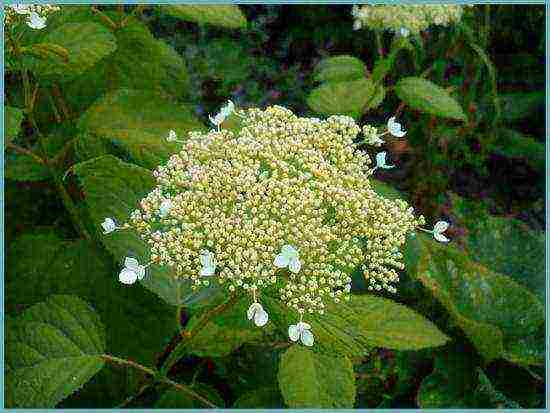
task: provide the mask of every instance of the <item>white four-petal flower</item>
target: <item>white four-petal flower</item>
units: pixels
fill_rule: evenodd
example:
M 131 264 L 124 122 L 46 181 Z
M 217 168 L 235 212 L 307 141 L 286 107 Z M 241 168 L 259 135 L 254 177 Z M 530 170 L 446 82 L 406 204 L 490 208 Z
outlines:
M 225 120 L 234 110 L 234 103 L 230 100 L 228 100 L 227 104 L 222 107 L 219 112 L 214 117 L 210 116 L 209 117 L 210 120 L 212 124 L 213 124 L 219 128 L 220 126 Z
M 381 152 L 376 155 L 376 163 L 375 170 L 379 168 L 384 169 L 390 169 L 395 167 L 395 165 L 387 165 L 386 162 L 386 154 L 388 154 L 384 151 L 385 152 Z
M 159 208 L 159 215 L 163 218 L 167 216 L 169 212 L 172 207 L 172 203 L 171 199 L 164 199 L 161 204 Z
M 103 222 L 101 223 L 101 227 L 102 227 L 104 231 L 103 234 L 105 235 L 110 233 L 114 231 L 118 228 L 114 219 L 110 218 L 105 218 Z
M 390 117 L 387 123 L 387 128 L 391 135 L 395 136 L 396 137 L 401 137 L 405 136 L 406 132 L 402 128 L 401 124 L 397 122 L 396 123 L 395 117 Z
M 300 339 L 303 344 L 307 346 L 312 346 L 314 342 L 314 337 L 311 331 L 310 332 L 311 326 L 307 323 L 299 321 L 296 325 L 290 325 L 288 331 L 290 340 L 294 342 L 298 341 Z
M 200 260 L 202 267 L 200 272 L 200 276 L 210 276 L 214 275 L 216 268 L 216 261 L 212 252 L 207 250 L 202 250 L 200 254 Z
M 434 226 L 434 228 L 432 232 L 434 237 L 437 241 L 443 242 L 447 242 L 451 241 L 442 233 L 444 232 L 448 229 L 449 225 L 450 224 L 444 221 L 438 221 Z
M 119 275 L 119 281 L 125 284 L 132 284 L 139 280 L 143 279 L 146 271 L 146 266 L 140 265 L 137 259 L 129 257 L 125 258 L 124 266 Z
M 42 29 L 47 26 L 46 25 L 46 17 L 42 17 L 35 12 L 31 12 L 27 19 L 27 25 L 33 29 Z
M 281 248 L 281 252 L 276 256 L 274 260 L 274 265 L 279 268 L 284 268 L 288 267 L 289 270 L 294 273 L 298 273 L 301 268 L 301 263 L 299 257 L 298 251 L 294 247 L 290 245 L 285 245 Z
M 265 325 L 268 321 L 268 314 L 258 302 L 254 302 L 247 311 L 248 321 L 253 319 L 256 326 L 261 327 Z

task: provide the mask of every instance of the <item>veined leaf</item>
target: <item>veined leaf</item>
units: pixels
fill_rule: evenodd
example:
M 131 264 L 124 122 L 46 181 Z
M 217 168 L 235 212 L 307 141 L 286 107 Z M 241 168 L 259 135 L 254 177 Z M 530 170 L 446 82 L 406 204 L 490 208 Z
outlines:
M 110 140 L 114 143 L 122 146 L 137 164 L 149 168 L 155 167 L 180 150 L 182 144 L 165 141 L 170 130 L 174 130 L 182 140 L 186 138 L 188 132 L 192 130 L 204 130 L 204 126 L 193 117 L 188 108 L 174 105 L 150 91 L 122 89 L 106 95 L 91 106 L 80 119 L 78 126 L 82 131 L 87 131 Z
M 341 55 L 343 56 L 338 56 L 327 58 L 318 63 L 315 68 L 314 77 L 315 81 L 321 82 L 355 80 L 365 77 L 366 71 L 366 66 L 360 59 L 347 55 Z
M 344 357 L 322 355 L 314 352 L 298 344 L 290 347 L 281 357 L 278 376 L 279 386 L 286 403 L 290 408 L 353 408 L 356 392 L 354 371 L 350 360 Z
M 78 298 L 71 296 L 57 295 L 43 303 L 37 304 L 27 310 L 12 323 L 6 345 L 6 359 L 8 367 L 6 389 L 8 406 L 14 407 L 53 408 L 61 400 L 79 388 L 101 369 L 104 363 L 100 356 L 105 350 L 105 332 L 99 318 L 89 305 Z
M 372 81 L 368 79 L 357 79 L 359 80 L 332 82 L 328 82 L 323 84 L 312 91 L 307 99 L 308 106 L 316 112 L 326 115 L 339 114 L 348 115 L 356 119 L 360 117 L 364 111 L 379 100 L 380 96 L 380 89 L 376 87 Z
M 205 24 L 217 26 L 229 29 L 245 29 L 247 26 L 247 21 L 245 16 L 237 5 L 191 5 L 177 4 L 161 6 L 161 10 L 176 18 L 201 24 Z
M 405 255 L 406 264 L 410 273 L 420 281 L 449 312 L 456 322 L 461 327 L 477 349 L 488 360 L 503 357 L 511 358 L 508 353 L 513 350 L 515 342 L 531 335 L 536 335 L 545 318 L 542 305 L 534 295 L 510 278 L 494 272 L 479 264 L 470 261 L 467 256 L 449 245 L 439 245 L 418 233 L 415 238 L 408 242 Z
M 232 407 L 237 409 L 280 408 L 284 408 L 284 402 L 278 388 L 262 387 L 255 390 L 250 391 L 241 395 L 235 402 Z
M 441 87 L 423 78 L 411 77 L 400 79 L 395 86 L 395 92 L 399 98 L 412 108 L 433 115 L 465 121 L 467 119 L 460 105 Z

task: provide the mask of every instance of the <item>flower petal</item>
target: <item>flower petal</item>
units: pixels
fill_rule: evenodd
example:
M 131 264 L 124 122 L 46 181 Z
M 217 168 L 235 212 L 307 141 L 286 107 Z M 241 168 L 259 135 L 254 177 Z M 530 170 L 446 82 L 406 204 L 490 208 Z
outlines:
M 273 263 L 274 265 L 275 266 L 279 268 L 284 268 L 288 266 L 290 261 L 290 258 L 282 254 L 278 254 L 275 258 Z
M 133 271 L 137 271 L 139 266 L 139 261 L 135 258 L 130 257 L 126 257 L 125 259 L 124 266 L 128 269 Z
M 300 271 L 301 267 L 301 263 L 298 257 L 292 257 L 288 265 L 288 269 L 292 272 L 294 273 L 298 273 Z
M 302 331 L 311 329 L 311 327 L 308 323 L 304 322 L 299 322 L 297 325 L 299 331 Z
M 146 270 L 145 266 L 143 266 L 139 265 L 137 271 L 134 272 L 136 272 L 137 278 L 138 280 L 142 280 L 145 276 L 146 274 Z
M 216 267 L 215 265 L 210 265 L 206 266 L 203 266 L 200 272 L 200 276 L 210 276 L 214 275 Z
M 434 232 L 433 235 L 434 237 L 437 241 L 445 243 L 450 241 L 450 239 L 446 237 L 446 236 L 440 233 L 436 232 Z
M 291 245 L 287 245 L 289 244 L 285 245 L 281 248 L 281 253 L 286 256 L 296 256 L 298 255 L 298 251 Z
M 301 333 L 301 341 L 304 345 L 309 347 L 313 346 L 314 342 L 314 337 L 312 333 L 308 328 L 307 330 L 303 330 Z
M 300 337 L 300 332 L 297 326 L 298 325 L 290 325 L 288 331 L 289 337 L 291 341 L 296 342 Z
M 127 268 L 123 268 L 119 274 L 119 281 L 124 284 L 128 284 L 129 285 L 135 283 L 138 277 L 136 272 Z
M 441 233 L 445 231 L 449 228 L 449 223 L 448 223 L 444 221 L 438 221 L 434 226 L 434 232 Z
M 381 152 L 376 155 L 376 166 L 379 167 L 383 167 L 386 163 L 386 152 L 384 151 L 385 152 Z
M 260 310 L 263 310 L 262 306 L 258 303 L 252 303 L 248 309 L 247 312 L 247 316 L 248 320 L 252 320 L 252 318 L 254 318 L 255 313 Z
M 268 314 L 262 307 L 260 310 L 255 313 L 254 320 L 256 326 L 261 327 L 267 324 L 268 320 Z

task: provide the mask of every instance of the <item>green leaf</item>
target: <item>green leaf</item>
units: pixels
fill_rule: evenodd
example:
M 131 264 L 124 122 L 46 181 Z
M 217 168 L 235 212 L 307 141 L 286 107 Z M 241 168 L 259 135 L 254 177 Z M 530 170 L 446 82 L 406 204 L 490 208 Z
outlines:
M 81 162 L 94 158 L 106 155 L 108 155 L 110 152 L 107 142 L 103 139 L 91 133 L 87 132 L 79 133 L 74 142 L 74 149 L 77 160 Z
M 478 381 L 475 371 L 478 361 L 468 352 L 461 346 L 451 346 L 446 348 L 437 355 L 433 372 L 423 379 L 418 392 L 416 400 L 419 407 L 423 409 L 452 408 L 463 408 L 482 407 L 475 397 L 475 392 Z
M 395 92 L 399 98 L 412 108 L 432 115 L 459 120 L 466 121 L 467 119 L 460 105 L 441 87 L 423 78 L 411 77 L 400 79 L 395 86 Z
M 325 82 L 355 80 L 365 77 L 366 71 L 367 70 L 365 64 L 360 59 L 347 55 L 341 55 L 343 56 L 338 56 L 327 58 L 318 63 L 314 70 L 314 80 L 318 82 Z
M 245 343 L 254 342 L 260 342 L 264 334 L 264 328 L 259 328 L 255 326 L 253 322 L 247 319 L 246 312 L 251 303 L 249 298 L 245 297 L 228 310 L 221 314 L 216 316 L 201 329 L 199 333 L 185 344 L 186 353 L 191 353 L 203 357 L 221 357 L 226 356 Z M 202 313 L 190 319 L 187 328 L 192 329 L 194 324 L 201 318 Z
M 544 91 L 538 91 L 536 92 L 520 92 L 499 94 L 499 98 L 500 100 L 503 120 L 509 122 L 514 122 L 528 117 L 536 113 L 537 110 L 544 111 L 545 99 L 545 95 Z
M 516 402 L 507 398 L 504 394 L 499 391 L 495 389 L 488 377 L 485 374 L 482 369 L 478 367 L 476 370 L 478 374 L 479 378 L 479 385 L 476 390 L 478 394 L 485 396 L 490 401 L 493 406 L 500 408 L 521 408 L 521 406 Z
M 526 289 L 508 277 L 494 272 L 481 265 L 469 260 L 467 256 L 450 245 L 439 245 L 422 234 L 418 235 L 407 244 L 405 256 L 407 270 L 426 287 L 431 293 L 449 312 L 457 324 L 461 327 L 477 349 L 488 361 L 500 357 L 508 357 L 507 352 L 511 350 L 515 342 L 531 335 L 535 335 L 544 321 L 543 307 L 535 296 Z
M 130 213 L 138 207 L 138 203 L 147 193 L 153 189 L 154 181 L 150 171 L 132 164 L 126 163 L 113 156 L 108 155 L 78 164 L 74 167 L 74 172 L 77 176 L 83 189 L 86 203 L 91 217 L 100 231 L 100 223 L 107 217 L 113 217 L 119 224 L 128 221 Z M 141 282 L 145 287 L 157 294 L 168 303 L 177 306 L 198 297 L 191 289 L 189 281 L 176 279 L 167 269 L 152 265 L 148 270 L 147 276 Z M 144 263 L 149 261 L 150 251 L 147 245 L 140 239 L 138 235 L 130 231 L 117 231 L 106 236 L 101 235 L 101 241 L 118 262 L 122 264 L 126 255 L 138 257 L 139 261 Z M 198 298 L 209 298 L 207 294 Z
M 89 22 L 83 22 L 81 23 L 67 23 L 47 34 L 42 40 L 42 44 L 52 44 L 64 49 L 68 52 L 68 59 L 65 58 L 58 54 L 49 53 L 49 58 L 45 60 L 35 61 L 31 68 L 38 76 L 54 77 L 58 80 L 63 81 L 82 73 L 93 66 L 102 59 L 110 54 L 117 48 L 115 36 L 105 27 L 101 24 Z
M 264 409 L 279 408 L 284 408 L 284 402 L 279 389 L 270 387 L 262 387 L 243 394 L 236 400 L 232 407 L 236 409 L 256 409 L 260 408 Z
M 204 408 L 205 404 L 199 400 L 182 391 L 174 389 L 170 389 L 165 391 L 155 404 L 155 408 L 180 409 L 184 409 L 188 408 L 191 409 Z M 220 408 L 224 408 L 225 404 L 222 398 L 214 388 L 205 384 L 197 382 L 190 386 L 191 389 Z
M 245 16 L 237 5 L 168 5 L 161 6 L 161 10 L 172 16 L 186 21 L 217 26 L 229 29 L 245 29 L 247 26 L 247 21 Z
M 4 141 L 4 145 L 8 144 L 16 138 L 19 133 L 21 129 L 21 123 L 23 119 L 24 114 L 23 110 L 14 107 L 8 106 L 4 106 L 4 118 L 5 124 Z
M 291 408 L 353 408 L 356 393 L 354 372 L 350 360 L 344 357 L 321 355 L 297 344 L 290 347 L 281 357 L 278 376 L 280 390 L 287 405 Z
M 11 151 L 6 152 L 6 160 L 4 173 L 6 178 L 18 181 L 40 181 L 50 179 L 50 172 L 46 165 L 38 162 L 39 161 L 29 155 L 17 153 L 10 150 Z
M 360 80 L 333 82 L 328 82 L 323 84 L 312 91 L 307 99 L 307 103 L 310 108 L 316 112 L 326 115 L 341 114 L 350 116 L 356 119 L 362 115 L 363 111 L 369 108 L 371 103 L 376 103 L 380 97 L 380 91 L 371 80 L 367 79 L 358 79 Z
M 100 356 L 105 350 L 105 332 L 99 318 L 88 304 L 76 297 L 57 295 L 44 302 L 30 308 L 14 321 L 6 345 L 6 360 L 8 368 L 6 384 L 7 403 L 10 407 L 37 408 L 53 408 L 60 401 L 79 388 L 101 369 L 104 363 Z
M 371 178 L 370 181 L 371 188 L 379 195 L 385 198 L 393 200 L 400 199 L 404 200 L 406 199 L 404 195 L 396 189 L 389 185 L 375 178 Z
M 536 140 L 532 137 L 521 133 L 511 129 L 502 128 L 498 130 L 498 139 L 494 142 L 495 152 L 510 158 L 520 158 L 524 159 L 536 170 L 543 172 L 545 168 L 545 148 L 544 143 Z
M 449 338 L 437 329 L 431 322 L 407 307 L 384 298 L 372 295 L 353 295 L 349 302 L 333 303 L 327 304 L 325 314 L 321 316 L 315 315 L 308 316 L 307 322 L 311 324 L 315 340 L 313 350 L 325 354 L 337 354 L 350 356 L 364 356 L 374 347 L 382 347 L 398 350 L 417 350 L 428 347 L 435 347 L 443 345 Z M 272 322 L 277 326 L 288 340 L 288 325 L 298 322 L 291 317 L 288 308 L 283 308 L 276 300 L 263 297 Z
M 106 95 L 92 105 L 80 119 L 78 125 L 80 130 L 90 132 L 110 140 L 114 143 L 122 146 L 136 163 L 147 168 L 153 168 L 166 161 L 173 154 L 181 150 L 181 143 L 165 141 L 170 130 L 174 130 L 181 139 L 185 139 L 189 131 L 196 130 L 204 130 L 204 126 L 196 120 L 185 106 L 177 106 L 157 96 L 154 92 L 139 90 L 122 89 Z
M 62 241 L 52 233 L 24 235 L 16 239 L 10 248 L 6 281 L 6 312 L 13 313 L 43 300 L 53 294 L 74 294 L 84 299 L 96 309 L 107 329 L 107 350 L 112 354 L 123 357 L 129 357 L 143 364 L 152 365 L 156 356 L 170 340 L 177 328 L 174 318 L 175 309 L 163 303 L 160 299 L 140 285 L 124 286 L 118 281 L 117 274 L 119 269 L 113 267 L 108 255 L 98 249 L 95 245 L 83 240 L 73 241 Z

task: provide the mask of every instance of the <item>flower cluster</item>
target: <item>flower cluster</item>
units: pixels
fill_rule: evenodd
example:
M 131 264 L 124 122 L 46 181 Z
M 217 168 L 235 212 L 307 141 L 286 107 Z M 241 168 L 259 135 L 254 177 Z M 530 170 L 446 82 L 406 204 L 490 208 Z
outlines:
M 408 36 L 410 33 L 417 34 L 421 31 L 425 30 L 431 25 L 447 26 L 461 20 L 464 6 L 458 5 L 367 5 L 360 6 L 354 5 L 352 9 L 352 15 L 354 18 L 354 29 L 360 29 L 366 27 L 375 30 L 391 30 L 404 36 Z
M 268 315 L 259 302 L 263 290 L 276 293 L 285 304 L 300 315 L 299 323 L 289 327 L 289 339 L 313 345 L 313 335 L 303 317 L 313 313 L 323 314 L 328 300 L 338 302 L 349 299 L 353 272 L 359 269 L 367 280 L 370 289 L 394 292 L 399 270 L 404 268 L 399 250 L 408 234 L 424 224 L 423 217 L 417 218 L 405 201 L 384 199 L 371 188 L 369 178 L 380 164 L 373 168 L 369 156 L 357 148 L 354 141 L 361 130 L 350 116 L 332 116 L 325 120 L 298 117 L 284 107 L 272 106 L 264 110 L 254 109 L 236 111 L 241 124 L 233 131 L 217 128 L 206 133 L 190 132 L 186 140 L 179 141 L 174 131 L 167 133 L 167 140 L 182 142 L 182 150 L 153 172 L 157 186 L 139 202 L 139 208 L 132 212 L 128 223 L 118 227 L 111 218 L 102 223 L 105 234 L 120 229 L 133 229 L 150 245 L 151 261 L 143 267 L 132 261 L 125 264 L 123 282 L 141 279 L 147 265 L 170 267 L 174 277 L 190 280 L 196 289 L 214 282 L 224 285 L 230 292 L 241 291 L 251 296 L 252 303 L 247 315 L 258 327 L 267 324 Z M 392 134 L 405 135 L 393 117 L 387 131 Z M 231 107 L 221 117 L 228 117 L 235 108 Z
M 14 4 L 12 5 L 7 5 L 5 9 L 5 24 L 8 26 L 13 23 L 24 18 L 27 25 L 33 29 L 43 29 L 46 25 L 47 16 L 50 14 L 60 10 L 60 7 L 54 5 L 44 4 Z

